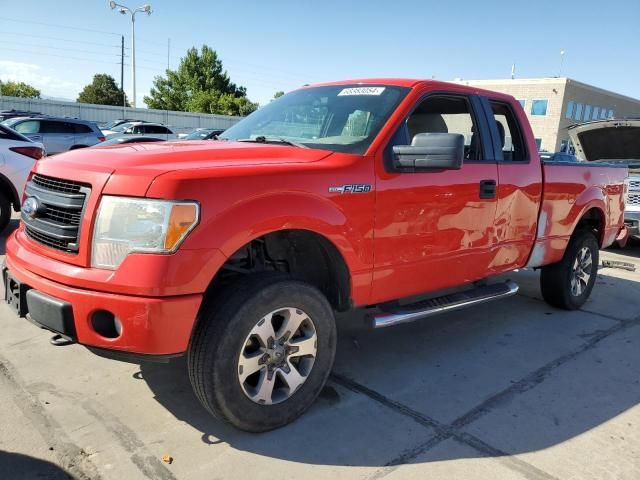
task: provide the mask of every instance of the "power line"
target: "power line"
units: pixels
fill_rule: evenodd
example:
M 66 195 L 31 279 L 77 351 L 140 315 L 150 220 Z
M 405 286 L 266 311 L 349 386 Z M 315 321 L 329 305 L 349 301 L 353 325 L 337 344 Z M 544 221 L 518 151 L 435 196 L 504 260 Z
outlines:
M 0 16 L 0 20 L 3 20 L 18 23 L 24 23 L 36 25 L 40 25 L 61 28 L 72 30 L 82 31 L 103 34 L 108 35 L 112 35 L 121 36 L 121 33 L 117 33 L 92 29 L 73 26 L 31 21 L 26 20 L 22 19 L 16 19 L 5 17 Z
M 29 33 L 17 32 L 12 32 L 0 31 L 0 34 L 5 35 L 15 35 L 21 38 L 26 37 L 40 38 L 42 39 L 59 41 L 72 43 L 77 44 L 83 44 L 96 46 L 100 46 L 112 48 L 120 48 L 120 45 L 113 45 L 95 42 L 91 42 L 83 40 L 70 39 L 66 39 L 57 37 L 52 37 L 34 34 Z
M 110 53 L 112 54 L 105 54 L 105 52 L 91 51 L 70 48 L 64 47 L 64 51 L 70 51 L 80 53 L 92 54 L 106 56 L 104 55 L 108 55 L 120 57 L 120 54 Z M 52 49 L 59 50 L 59 47 L 54 47 L 18 42 L 7 41 L 3 41 L 4 44 L 10 44 L 37 48 L 48 49 Z
M 109 62 L 98 60 L 91 58 L 82 58 L 62 55 L 45 52 L 37 52 L 14 48 L 3 48 L 3 50 L 7 50 L 12 51 L 19 52 L 23 54 L 27 54 L 39 56 L 55 57 L 72 60 L 81 61 L 101 63 L 105 64 L 114 65 L 120 65 L 120 62 Z

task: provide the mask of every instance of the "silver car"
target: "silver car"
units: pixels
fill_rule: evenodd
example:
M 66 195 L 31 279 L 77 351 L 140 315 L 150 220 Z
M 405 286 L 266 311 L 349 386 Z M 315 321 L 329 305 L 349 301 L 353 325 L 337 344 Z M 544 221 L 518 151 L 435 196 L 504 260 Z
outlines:
M 92 146 L 105 140 L 104 136 L 101 131 L 93 122 L 71 118 L 43 117 L 35 118 L 20 117 L 7 120 L 1 123 L 34 141 L 43 143 L 47 154 L 55 154 L 74 149 Z
M 115 133 L 106 134 L 107 139 L 137 136 L 149 136 L 166 140 L 176 139 L 177 136 L 171 129 L 164 125 L 159 123 L 143 122 L 132 122 L 123 124 L 119 127 L 126 125 L 126 127 L 120 131 L 117 131 L 118 127 L 117 127 L 111 131 Z

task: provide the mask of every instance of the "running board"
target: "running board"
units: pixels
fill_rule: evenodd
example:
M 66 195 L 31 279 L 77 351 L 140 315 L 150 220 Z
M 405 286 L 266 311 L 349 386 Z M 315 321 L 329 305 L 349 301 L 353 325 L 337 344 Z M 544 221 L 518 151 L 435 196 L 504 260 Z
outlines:
M 514 295 L 518 292 L 519 286 L 511 280 L 505 282 L 483 286 L 468 290 L 422 301 L 412 304 L 401 306 L 388 311 L 384 311 L 372 317 L 374 328 L 381 328 L 409 322 L 447 312 L 452 311 Z

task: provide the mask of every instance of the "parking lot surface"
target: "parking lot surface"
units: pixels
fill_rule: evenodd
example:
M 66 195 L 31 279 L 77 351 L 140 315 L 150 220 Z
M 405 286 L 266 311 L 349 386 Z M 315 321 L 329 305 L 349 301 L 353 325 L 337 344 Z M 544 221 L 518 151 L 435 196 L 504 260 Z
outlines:
M 537 272 L 523 271 L 509 276 L 522 286 L 518 295 L 509 299 L 389 329 L 371 330 L 360 312 L 340 317 L 338 353 L 332 377 L 316 403 L 298 422 L 276 431 L 259 435 L 240 432 L 210 417 L 195 399 L 187 378 L 185 361 L 137 365 L 100 358 L 79 345 L 56 347 L 49 344 L 51 334 L 15 317 L 6 305 L 0 305 L 0 478 L 201 479 L 319 479 L 420 479 L 639 479 L 640 468 L 640 244 L 624 251 L 602 252 L 601 257 L 635 263 L 638 272 L 602 267 L 592 297 L 581 311 L 567 312 L 551 308 L 540 299 Z M 172 457 L 171 464 L 162 460 L 166 454 Z

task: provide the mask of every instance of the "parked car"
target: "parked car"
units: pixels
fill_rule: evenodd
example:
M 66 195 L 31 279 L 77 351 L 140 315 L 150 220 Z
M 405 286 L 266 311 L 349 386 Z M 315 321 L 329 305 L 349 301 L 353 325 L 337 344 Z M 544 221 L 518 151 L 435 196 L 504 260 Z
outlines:
M 562 152 L 558 152 L 554 153 L 550 152 L 539 152 L 539 155 L 542 161 L 547 162 L 561 162 L 570 163 L 579 161 L 579 159 L 574 155 Z
M 21 226 L 6 241 L 6 299 L 17 314 L 57 334 L 56 339 L 83 344 L 103 356 L 160 360 L 186 354 L 190 380 L 196 395 L 209 412 L 239 428 L 257 433 L 289 424 L 313 404 L 331 372 L 336 348 L 336 312 L 369 305 L 373 327 L 386 327 L 514 295 L 518 284 L 494 276 L 526 267 L 540 269 L 542 298 L 555 307 L 574 310 L 586 303 L 596 282 L 599 248 L 609 246 L 623 230 L 625 166 L 540 162 L 532 129 L 520 104 L 511 96 L 445 82 L 377 79 L 306 86 L 271 102 L 224 132 L 216 142 L 167 142 L 143 149 L 119 147 L 66 153 L 54 162 L 37 162 L 24 200 L 44 207 L 33 216 L 23 213 Z M 63 203 L 72 213 L 72 220 L 52 218 L 47 210 Z M 408 298 L 426 292 L 432 299 L 412 303 Z
M 111 130 L 115 127 L 120 125 L 124 123 L 127 123 L 138 122 L 142 120 L 130 119 L 116 119 L 104 125 L 103 132 L 106 130 Z
M 640 237 L 640 119 L 611 119 L 572 126 L 567 129 L 578 154 L 587 161 L 591 162 L 623 164 L 629 168 L 629 176 L 626 181 L 627 192 L 624 218 L 630 236 Z M 626 239 L 622 239 L 618 242 L 618 246 L 622 247 L 626 246 Z
M 116 133 L 121 133 L 129 126 L 135 122 L 143 123 L 144 121 L 132 119 L 118 119 L 113 121 L 106 124 L 102 129 L 102 131 L 105 136 L 110 135 Z
M 6 110 L 0 111 L 0 122 L 6 120 L 13 118 L 20 117 L 42 117 L 46 116 L 39 112 L 35 112 L 25 111 L 12 109 L 10 110 Z
M 193 131 L 184 137 L 183 140 L 204 140 L 215 139 L 219 135 L 223 133 L 225 129 L 218 129 L 198 128 Z
M 35 162 L 44 156 L 44 148 L 42 143 L 33 142 L 28 138 L 3 125 L 0 125 L 0 232 L 4 230 L 10 221 L 12 208 L 16 211 L 20 211 L 22 193 L 24 189 L 26 180 Z
M 167 141 L 163 138 L 159 138 L 148 136 L 133 136 L 131 137 L 119 136 L 114 138 L 108 139 L 103 142 L 95 145 L 91 148 L 99 148 L 111 146 L 116 145 L 128 144 L 133 143 L 143 143 L 162 142 Z
M 138 136 L 145 136 L 149 135 L 155 137 L 167 140 L 176 139 L 177 135 L 169 128 L 159 123 L 143 122 L 133 122 L 129 123 L 125 123 L 114 129 L 114 130 L 121 129 L 114 133 L 107 135 L 107 139 L 115 138 L 119 136 L 129 136 L 133 135 Z M 119 128 L 125 126 L 123 129 Z
M 35 118 L 25 117 L 18 117 L 1 122 L 2 124 L 11 128 L 34 141 L 43 143 L 48 155 L 55 154 L 94 145 L 105 140 L 103 133 L 93 122 L 77 119 L 58 117 Z

